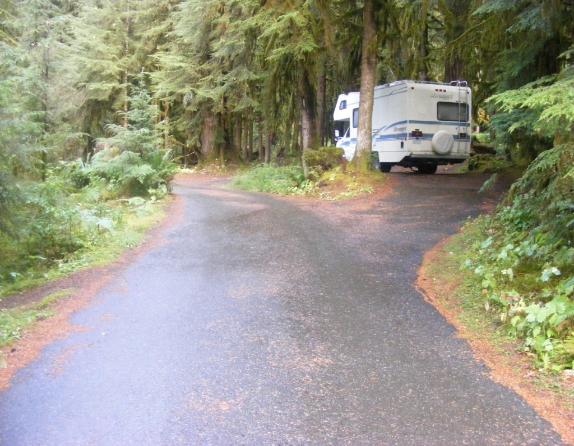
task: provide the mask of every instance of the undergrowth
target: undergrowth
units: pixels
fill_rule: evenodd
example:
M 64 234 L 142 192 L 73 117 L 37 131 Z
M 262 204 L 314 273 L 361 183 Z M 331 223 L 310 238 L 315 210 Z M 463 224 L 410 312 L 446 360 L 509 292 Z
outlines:
M 302 168 L 298 166 L 285 166 L 259 165 L 237 176 L 232 183 L 233 187 L 247 191 L 262 192 L 284 195 L 304 195 L 312 192 L 315 184 L 311 181 L 306 179 Z
M 133 246 L 141 234 L 140 225 L 159 212 L 154 203 L 168 194 L 170 181 L 176 170 L 170 151 L 162 149 L 162 134 L 156 124 L 159 111 L 145 88 L 145 76 L 142 72 L 137 85 L 132 88 L 128 110 L 123 113 L 124 125 L 107 125 L 107 137 L 98 141 L 101 149 L 84 161 L 50 163 L 44 162 L 38 167 L 30 155 L 26 163 L 15 163 L 16 157 L 7 157 L 0 152 L 0 296 L 68 272 L 93 262 L 99 257 L 108 258 L 106 252 L 117 250 L 119 246 Z M 26 158 L 24 149 L 21 157 Z
M 245 171 L 236 176 L 232 183 L 233 187 L 247 191 L 262 192 L 283 195 L 312 196 L 327 200 L 338 200 L 352 198 L 373 192 L 376 184 L 382 181 L 383 176 L 378 173 L 370 175 L 359 175 L 347 169 L 342 158 L 343 150 L 330 147 L 326 147 L 316 150 L 310 150 L 304 154 L 308 169 L 308 173 L 306 178 L 303 168 L 297 165 L 286 166 L 264 165 L 259 165 Z
M 485 310 L 498 318 L 510 335 L 522 341 L 524 350 L 534 355 L 538 366 L 556 371 L 574 367 L 574 144 L 558 146 L 542 153 L 531 165 L 520 180 L 515 183 L 506 199 L 493 215 L 481 217 L 464 230 L 473 235 L 463 267 L 473 272 L 478 279 Z
M 480 173 L 496 173 L 510 168 L 514 166 L 514 163 L 501 156 L 486 154 L 479 155 L 474 155 L 467 160 L 466 171 Z
M 94 191 L 86 191 L 61 198 L 66 206 L 51 212 L 62 214 L 59 219 L 49 220 L 45 217 L 33 225 L 26 226 L 25 230 L 30 231 L 26 239 L 11 239 L 0 234 L 0 244 L 3 254 L 0 260 L 0 299 L 4 297 L 64 276 L 83 268 L 100 265 L 114 260 L 126 249 L 137 246 L 143 238 L 147 230 L 159 222 L 163 216 L 165 202 L 154 197 L 146 199 L 138 197 L 109 200 L 104 203 L 97 201 L 91 202 L 88 196 Z M 41 225 L 43 220 L 45 225 L 41 233 L 37 233 L 36 224 Z

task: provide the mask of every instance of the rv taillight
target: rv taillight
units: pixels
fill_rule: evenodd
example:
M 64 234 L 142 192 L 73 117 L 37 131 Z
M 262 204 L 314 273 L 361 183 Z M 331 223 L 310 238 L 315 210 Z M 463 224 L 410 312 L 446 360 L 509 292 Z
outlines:
M 411 132 L 411 137 L 418 138 L 422 138 L 423 136 L 423 132 L 421 130 L 417 129 L 416 129 L 412 131 Z

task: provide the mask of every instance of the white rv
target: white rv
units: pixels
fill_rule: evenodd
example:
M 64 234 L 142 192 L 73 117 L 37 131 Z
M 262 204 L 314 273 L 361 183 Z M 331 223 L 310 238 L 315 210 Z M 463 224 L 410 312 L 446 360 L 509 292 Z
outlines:
M 435 173 L 438 165 L 462 162 L 470 155 L 471 130 L 470 116 L 471 104 L 471 91 L 466 82 L 458 81 L 447 84 L 418 81 L 403 80 L 375 87 L 373 118 L 373 153 L 378 169 L 389 172 L 393 165 L 416 168 L 421 173 Z M 349 161 L 354 157 L 357 140 L 360 95 L 357 91 L 340 95 L 334 113 L 336 146 L 345 150 L 345 156 Z

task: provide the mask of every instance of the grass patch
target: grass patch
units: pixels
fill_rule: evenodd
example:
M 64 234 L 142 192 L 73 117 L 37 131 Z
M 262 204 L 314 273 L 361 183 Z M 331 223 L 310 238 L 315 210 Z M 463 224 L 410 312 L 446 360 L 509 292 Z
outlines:
M 305 179 L 304 173 L 302 168 L 298 166 L 283 166 L 261 165 L 252 168 L 236 176 L 231 183 L 232 187 L 246 191 L 271 193 L 281 195 L 307 195 L 313 193 L 315 186 L 314 182 Z
M 5 347 L 20 339 L 24 331 L 33 324 L 38 321 L 50 317 L 54 314 L 50 309 L 54 304 L 63 299 L 70 297 L 74 291 L 70 290 L 62 290 L 51 294 L 43 299 L 40 303 L 28 308 L 18 308 L 7 310 L 0 310 L 0 349 Z M 0 362 L 3 360 L 0 357 Z

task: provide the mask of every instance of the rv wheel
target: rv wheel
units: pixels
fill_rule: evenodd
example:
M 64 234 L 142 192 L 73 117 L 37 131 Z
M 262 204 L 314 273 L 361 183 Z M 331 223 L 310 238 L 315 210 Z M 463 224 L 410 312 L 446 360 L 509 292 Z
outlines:
M 419 164 L 417 167 L 417 172 L 421 174 L 435 174 L 437 170 L 438 166 L 436 163 L 426 163 L 424 164 Z
M 389 163 L 380 163 L 380 171 L 386 173 L 391 172 L 391 171 L 393 164 Z

